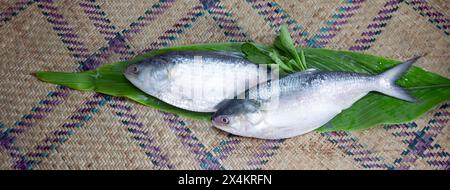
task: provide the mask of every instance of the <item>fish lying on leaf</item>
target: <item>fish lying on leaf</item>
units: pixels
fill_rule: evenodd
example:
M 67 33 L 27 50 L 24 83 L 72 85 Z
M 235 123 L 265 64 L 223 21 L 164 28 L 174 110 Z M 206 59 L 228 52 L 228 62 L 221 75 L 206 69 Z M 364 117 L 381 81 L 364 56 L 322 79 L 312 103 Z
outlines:
M 395 81 L 401 77 L 412 65 L 420 57 L 415 57 L 392 68 L 379 75 L 373 76 L 364 74 L 345 72 L 323 72 L 315 70 L 308 70 L 301 72 L 291 74 L 278 80 L 271 80 L 245 91 L 240 97 L 245 96 L 245 99 L 236 99 L 225 100 L 217 105 L 218 111 L 214 113 L 212 120 L 213 124 L 218 128 L 236 135 L 266 139 L 278 139 L 289 138 L 309 132 L 325 124 L 345 109 L 349 108 L 352 104 L 372 91 L 376 91 L 396 98 L 411 102 L 416 102 L 417 100 L 400 87 L 395 84 Z
M 268 67 L 262 65 L 258 65 L 248 61 L 241 56 L 235 53 L 204 51 L 175 51 L 167 53 L 161 54 L 145 59 L 139 63 L 128 65 L 124 72 L 125 77 L 135 86 L 146 93 L 174 106 L 184 109 L 197 112 L 212 112 L 216 111 L 215 106 L 225 99 L 233 98 L 236 95 L 257 84 L 276 77 L 275 73 Z

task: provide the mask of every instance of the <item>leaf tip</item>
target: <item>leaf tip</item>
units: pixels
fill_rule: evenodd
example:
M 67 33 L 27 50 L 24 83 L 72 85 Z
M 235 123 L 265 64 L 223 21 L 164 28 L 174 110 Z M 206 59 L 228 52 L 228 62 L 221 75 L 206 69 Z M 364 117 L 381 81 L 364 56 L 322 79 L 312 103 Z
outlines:
M 288 25 L 286 24 L 282 24 L 280 27 L 280 32 L 283 31 L 288 31 Z
M 45 71 L 36 71 L 38 72 L 34 72 L 29 75 L 31 75 L 42 81 L 43 81 L 42 76 L 44 72 L 45 74 Z

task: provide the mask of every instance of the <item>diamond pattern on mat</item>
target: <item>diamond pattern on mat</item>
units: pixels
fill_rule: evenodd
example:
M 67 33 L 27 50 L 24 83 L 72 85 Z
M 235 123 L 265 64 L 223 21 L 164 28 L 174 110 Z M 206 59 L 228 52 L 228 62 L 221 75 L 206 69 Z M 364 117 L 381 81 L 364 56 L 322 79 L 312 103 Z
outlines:
M 138 18 L 140 24 L 136 24 L 136 27 L 139 27 L 141 31 L 133 36 L 133 39 L 129 40 L 131 45 L 135 48 L 141 51 L 147 52 L 154 47 L 158 47 L 165 46 L 164 43 L 166 42 L 173 41 L 176 36 L 178 35 L 177 30 L 168 30 L 168 27 L 173 28 L 190 28 L 189 23 L 194 21 L 195 18 L 202 15 L 187 15 L 190 14 L 201 14 L 197 11 L 192 12 L 191 9 L 196 9 L 200 10 L 201 6 L 198 1 L 188 0 L 190 1 L 169 1 L 161 3 L 158 3 L 158 6 L 153 6 L 154 8 L 150 11 L 146 12 L 146 17 L 142 17 Z
M 279 6 L 287 12 L 293 19 L 298 21 L 303 27 L 307 29 L 308 33 L 313 34 L 318 33 L 321 26 L 325 25 L 327 20 L 329 20 L 340 6 L 344 4 L 346 0 L 316 0 L 312 1 L 306 0 L 295 1 L 287 0 L 277 0 Z
M 35 166 L 35 169 L 119 169 L 159 169 L 151 161 L 147 159 L 144 153 L 135 143 L 127 128 L 121 126 L 121 121 L 116 119 L 112 108 L 106 102 L 105 107 L 99 111 L 95 117 L 80 130 L 73 134 L 67 142 L 57 148 L 57 152 L 47 158 L 40 164 Z
M 106 45 L 107 41 L 103 38 L 97 27 L 90 21 L 89 16 L 91 14 L 85 14 L 82 7 L 80 6 L 78 1 L 70 0 L 62 0 L 54 2 L 53 6 L 59 10 L 57 12 L 49 9 L 45 9 L 49 17 L 58 18 L 63 18 L 71 27 L 72 25 L 73 33 L 70 35 L 66 32 L 62 37 L 69 39 L 75 39 L 71 35 L 77 35 L 80 42 L 84 43 L 84 47 L 71 47 L 74 48 L 86 48 L 88 52 L 92 52 L 101 47 Z M 40 6 L 46 6 L 46 4 L 40 4 Z
M 71 71 L 78 66 L 76 62 L 65 47 L 64 44 L 53 30 L 51 25 L 47 23 L 46 19 L 40 12 L 36 6 L 34 6 L 23 12 L 22 16 L 12 20 L 10 24 L 16 27 L 4 27 L 0 28 L 0 49 L 0 57 L 1 63 L 0 76 L 2 76 L 2 88 L 0 88 L 0 110 L 5 110 L 0 116 L 0 121 L 9 121 L 4 123 L 8 128 L 21 123 L 14 123 L 24 117 L 24 124 L 41 117 L 39 113 L 35 112 L 29 115 L 21 115 L 32 110 L 31 105 L 38 109 L 45 110 L 48 104 L 56 102 L 45 102 L 39 103 L 39 99 L 45 99 L 49 98 L 55 100 L 59 99 L 57 95 L 52 97 L 49 95 L 49 91 L 56 91 L 61 90 L 53 85 L 46 84 L 36 80 L 37 79 L 30 74 L 38 70 L 48 70 Z M 23 128 L 28 128 L 28 125 L 24 125 Z M 50 65 L 46 63 L 59 63 Z
M 18 15 L 20 12 L 25 10 L 35 2 L 32 0 L 21 0 L 17 1 L 11 0 L 5 0 L 0 2 L 0 27 L 7 23 L 9 21 L 14 17 Z
M 377 41 L 373 40 L 372 48 L 368 50 L 369 53 L 378 54 L 385 56 L 402 60 L 405 60 L 416 55 L 427 54 L 424 58 L 420 59 L 417 65 L 430 71 L 449 77 L 450 73 L 448 62 L 450 56 L 450 52 L 446 50 L 450 49 L 450 38 L 449 38 L 436 28 L 432 27 L 427 21 L 427 19 L 415 13 L 416 12 L 405 4 L 399 7 L 397 14 L 391 19 L 389 23 L 384 29 L 385 35 L 379 35 Z M 405 28 L 414 28 L 414 30 L 405 30 Z
M 113 25 L 117 26 L 117 30 L 122 30 L 128 28 L 129 24 L 133 22 L 153 5 L 162 1 L 156 0 L 144 0 L 122 1 L 115 1 L 112 3 L 108 0 L 97 0 L 98 5 L 99 5 L 111 21 Z
M 234 38 L 224 35 L 225 30 L 221 29 L 216 23 L 213 19 L 211 15 L 210 15 L 205 11 L 201 11 L 201 15 L 197 18 L 195 22 L 189 23 L 190 27 L 186 28 L 183 32 L 178 34 L 177 36 L 180 40 L 175 41 L 171 42 L 170 46 L 182 45 L 199 43 L 220 42 L 224 42 L 232 40 Z

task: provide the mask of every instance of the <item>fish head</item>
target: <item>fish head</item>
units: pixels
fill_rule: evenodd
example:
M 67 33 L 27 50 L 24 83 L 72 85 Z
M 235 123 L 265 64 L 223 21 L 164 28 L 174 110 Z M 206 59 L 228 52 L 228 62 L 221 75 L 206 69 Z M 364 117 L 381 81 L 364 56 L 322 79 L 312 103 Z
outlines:
M 142 74 L 144 69 L 144 65 L 138 63 L 136 64 L 132 64 L 127 66 L 124 73 L 125 77 L 132 82 L 136 82 L 143 81 L 143 78 L 141 77 L 145 77 Z
M 150 93 L 154 95 L 160 91 L 168 81 L 168 71 L 167 64 L 163 64 L 164 62 L 158 59 L 148 59 L 141 62 L 129 65 L 125 68 L 124 75 L 133 85 L 142 90 Z
M 241 135 L 245 135 L 252 132 L 258 124 L 260 124 L 263 120 L 263 113 L 260 109 L 260 105 L 257 101 L 249 99 L 231 99 L 229 100 L 225 100 L 218 105 L 218 110 L 213 114 L 212 118 L 212 122 L 214 126 L 220 129 L 233 134 Z

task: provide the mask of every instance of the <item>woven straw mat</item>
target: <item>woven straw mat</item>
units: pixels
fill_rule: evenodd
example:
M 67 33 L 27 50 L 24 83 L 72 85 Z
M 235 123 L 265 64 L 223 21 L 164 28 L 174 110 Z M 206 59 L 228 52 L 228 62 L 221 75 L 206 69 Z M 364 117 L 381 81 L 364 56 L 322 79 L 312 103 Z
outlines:
M 122 98 L 111 97 L 91 92 L 82 92 L 39 81 L 31 73 L 38 71 L 80 71 L 131 58 L 138 54 L 165 47 L 197 43 L 239 41 L 272 42 L 281 24 L 287 24 L 294 39 L 299 45 L 362 52 L 403 60 L 426 53 L 425 57 L 418 61 L 417 66 L 450 78 L 450 3 L 446 0 L 294 0 L 136 0 L 130 1 L 104 0 L 0 0 L 0 169 L 7 169 L 445 169 L 449 169 L 450 129 L 450 102 L 441 104 L 414 122 L 398 125 L 380 126 L 367 130 L 355 132 L 311 133 L 285 140 L 261 140 L 231 136 L 214 128 L 206 122 L 200 122 L 155 110 Z

